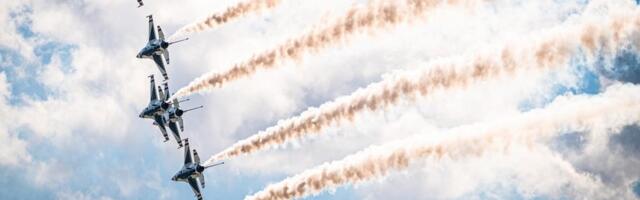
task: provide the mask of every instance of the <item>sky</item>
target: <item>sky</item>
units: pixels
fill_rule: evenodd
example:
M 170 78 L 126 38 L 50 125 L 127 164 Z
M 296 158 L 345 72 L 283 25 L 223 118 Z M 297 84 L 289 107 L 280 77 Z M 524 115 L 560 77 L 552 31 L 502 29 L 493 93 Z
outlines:
M 153 13 L 156 25 L 160 25 L 167 35 L 186 25 L 246 0 L 190 1 L 147 0 L 141 9 L 134 0 L 89 1 L 85 0 L 10 0 L 0 3 L 0 89 L 0 199 L 190 199 L 194 196 L 187 184 L 174 182 L 169 179 L 183 166 L 183 149 L 177 149 L 172 137 L 166 144 L 151 120 L 138 118 L 138 114 L 148 104 L 148 75 L 155 74 L 158 81 L 161 76 L 151 60 L 134 58 L 147 41 L 148 30 L 146 16 Z M 433 60 L 462 55 L 472 55 L 503 45 L 535 38 L 546 30 L 561 29 L 581 18 L 619 8 L 634 9 L 637 0 L 538 0 L 493 0 L 464 8 L 452 6 L 435 9 L 409 23 L 359 32 L 339 43 L 305 55 L 298 61 L 284 62 L 269 70 L 263 70 L 209 92 L 192 95 L 184 107 L 205 106 L 201 109 L 185 114 L 185 130 L 182 134 L 204 160 L 237 142 L 286 119 L 382 80 L 390 74 L 420 69 Z M 558 96 L 575 95 L 596 95 L 615 83 L 640 84 L 640 58 L 637 49 L 624 47 L 612 59 L 602 58 L 590 63 L 577 54 L 568 66 L 554 71 L 501 77 L 481 82 L 463 89 L 452 89 L 412 101 L 404 101 L 377 111 L 366 111 L 350 122 L 332 126 L 319 134 L 269 149 L 227 160 L 225 165 L 205 170 L 206 186 L 202 191 L 205 199 L 241 199 L 277 182 L 326 162 L 340 160 L 365 148 L 416 135 L 446 130 L 467 124 L 486 121 L 542 108 Z M 600 141 L 593 141 L 597 133 L 567 132 L 548 141 L 540 142 L 541 149 L 484 155 L 456 160 L 418 162 L 405 170 L 395 171 L 382 178 L 327 190 L 306 199 L 589 199 L 590 190 L 604 191 L 615 199 L 640 199 L 640 124 L 630 124 Z M 171 64 L 167 66 L 170 87 L 173 92 L 204 73 L 223 71 L 258 54 L 342 15 L 351 7 L 365 5 L 375 0 L 334 0 L 316 1 L 282 0 L 275 8 L 249 14 L 210 30 L 186 35 L 191 39 L 171 46 Z M 567 166 L 598 184 L 595 188 L 576 188 L 566 174 L 557 172 L 558 166 Z

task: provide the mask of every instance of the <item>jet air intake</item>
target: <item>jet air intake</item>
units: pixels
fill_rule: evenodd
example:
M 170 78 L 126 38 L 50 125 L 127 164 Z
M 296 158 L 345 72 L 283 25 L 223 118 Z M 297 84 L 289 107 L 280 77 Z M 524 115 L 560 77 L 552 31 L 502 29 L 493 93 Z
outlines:
M 199 165 L 196 167 L 196 171 L 200 173 L 204 171 L 205 169 L 203 166 Z
M 179 109 L 177 109 L 175 113 L 177 116 L 181 117 L 184 113 L 184 111 Z

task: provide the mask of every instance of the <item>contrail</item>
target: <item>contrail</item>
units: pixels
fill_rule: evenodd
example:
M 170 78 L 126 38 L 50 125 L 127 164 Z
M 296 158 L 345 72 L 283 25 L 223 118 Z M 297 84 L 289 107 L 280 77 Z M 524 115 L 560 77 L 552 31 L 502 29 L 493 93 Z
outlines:
M 606 92 L 595 96 L 576 96 L 560 97 L 546 108 L 532 111 L 513 117 L 497 121 L 459 127 L 446 132 L 442 138 L 419 136 L 386 144 L 381 146 L 371 147 L 338 161 L 327 163 L 306 171 L 277 183 L 269 185 L 263 190 L 245 198 L 247 200 L 259 200 L 268 199 L 272 200 L 300 198 L 319 193 L 324 190 L 347 184 L 354 184 L 385 176 L 391 171 L 405 169 L 414 161 L 418 159 L 429 158 L 437 159 L 445 157 L 455 159 L 460 159 L 472 156 L 480 156 L 487 153 L 501 153 L 507 151 L 511 146 L 520 145 L 530 146 L 541 140 L 547 140 L 558 134 L 568 130 L 585 131 L 603 128 L 610 130 L 618 130 L 626 125 L 640 123 L 640 87 L 633 85 L 615 85 L 608 88 Z
M 345 16 L 339 18 L 323 28 L 319 29 L 315 29 L 299 37 L 289 40 L 283 44 L 275 48 L 254 56 L 247 61 L 237 64 L 229 70 L 222 73 L 217 73 L 213 72 L 203 75 L 177 91 L 172 98 L 177 98 L 219 87 L 228 82 L 234 80 L 251 75 L 260 69 L 267 69 L 275 67 L 277 64 L 287 60 L 295 60 L 299 59 L 306 53 L 313 52 L 344 41 L 349 37 L 356 33 L 408 22 L 422 15 L 427 11 L 441 5 L 456 5 L 461 4 L 468 5 L 481 0 L 400 0 L 392 1 L 372 0 L 371 3 L 361 7 L 354 7 L 349 10 Z
M 224 24 L 230 21 L 244 16 L 248 14 L 256 12 L 267 9 L 271 9 L 280 3 L 280 0 L 247 0 L 249 1 L 239 3 L 233 6 L 228 8 L 222 12 L 213 14 L 203 19 L 182 27 L 171 36 L 168 38 L 175 38 L 182 35 L 197 32 L 199 32 L 216 27 L 219 25 Z
M 299 138 L 308 134 L 319 133 L 323 129 L 333 124 L 337 124 L 345 120 L 352 120 L 356 114 L 366 110 L 375 111 L 395 103 L 404 98 L 412 99 L 416 96 L 427 96 L 434 90 L 466 87 L 475 82 L 504 75 L 512 74 L 519 70 L 532 70 L 543 71 L 568 65 L 571 56 L 580 52 L 591 58 L 595 58 L 601 51 L 603 55 L 615 54 L 617 49 L 625 45 L 640 33 L 640 12 L 636 9 L 631 13 L 621 14 L 602 22 L 591 22 L 580 25 L 572 25 L 557 31 L 553 31 L 545 37 L 540 38 L 518 48 L 504 47 L 494 55 L 475 55 L 469 59 L 434 61 L 420 71 L 409 71 L 394 75 L 380 82 L 372 84 L 351 94 L 323 104 L 318 108 L 310 108 L 298 116 L 280 121 L 276 125 L 238 142 L 209 159 L 208 162 L 225 159 L 279 145 L 293 139 Z M 636 39 L 634 44 L 636 48 L 640 49 L 640 40 Z

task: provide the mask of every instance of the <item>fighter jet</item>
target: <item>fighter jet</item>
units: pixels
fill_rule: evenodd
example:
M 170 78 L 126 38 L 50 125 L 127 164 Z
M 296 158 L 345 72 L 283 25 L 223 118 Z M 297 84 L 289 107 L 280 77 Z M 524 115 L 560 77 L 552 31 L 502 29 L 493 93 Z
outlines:
M 153 124 L 159 127 L 165 139 L 165 142 L 169 140 L 167 132 L 165 126 L 166 122 L 163 116 L 164 112 L 171 106 L 167 103 L 165 101 L 167 97 L 163 94 L 162 89 L 158 88 L 160 95 L 157 94 L 156 89 L 154 77 L 153 75 L 149 75 L 150 81 L 150 101 L 147 107 L 140 113 L 139 118 L 147 118 L 155 120 Z
M 223 164 L 225 163 L 223 162 L 208 166 L 200 166 L 200 159 L 195 149 L 193 151 L 193 160 L 192 158 L 189 146 L 188 139 L 184 139 L 185 147 L 185 157 L 184 164 L 181 170 L 176 173 L 170 180 L 176 181 L 180 181 L 188 183 L 190 185 L 198 200 L 203 200 L 202 195 L 200 189 L 198 185 L 198 180 L 202 188 L 206 187 L 205 186 L 203 171 L 207 168 Z
M 137 0 L 138 4 L 139 4 L 138 8 L 143 6 L 144 5 L 142 0 Z
M 169 122 L 169 126 L 172 131 L 177 132 L 177 128 L 176 123 L 180 126 L 180 131 L 184 131 L 184 126 L 183 122 L 182 115 L 187 112 L 198 109 L 203 108 L 203 106 L 200 106 L 193 108 L 185 110 L 180 109 L 180 107 L 179 103 L 187 101 L 189 101 L 189 99 L 184 100 L 180 101 L 178 99 L 174 99 L 172 103 L 170 108 L 165 112 L 166 114 L 167 119 Z M 165 91 L 167 92 L 169 91 L 168 87 L 165 87 Z
M 170 60 L 169 54 L 168 47 L 172 44 L 183 41 L 188 40 L 188 38 L 180 40 L 173 42 L 166 42 L 164 36 L 162 29 L 157 25 L 158 37 L 156 37 L 152 15 L 146 16 L 149 20 L 149 37 L 148 42 L 144 48 L 137 54 L 136 58 L 148 58 L 153 59 L 163 76 L 166 81 L 168 78 L 162 58 L 163 55 L 168 65 Z
M 174 99 L 170 107 L 164 111 L 162 116 L 165 123 L 169 127 L 175 138 L 178 143 L 180 149 L 182 146 L 180 134 L 180 131 L 184 131 L 183 121 L 181 116 L 185 113 L 197 109 L 204 107 L 202 106 L 186 110 L 182 110 L 178 107 L 180 102 L 188 101 L 190 99 L 179 101 L 176 99 Z M 166 95 L 164 101 L 168 100 L 170 96 L 169 88 L 168 87 L 168 83 L 164 82 L 164 91 Z M 178 126 L 180 126 L 180 130 L 178 130 Z

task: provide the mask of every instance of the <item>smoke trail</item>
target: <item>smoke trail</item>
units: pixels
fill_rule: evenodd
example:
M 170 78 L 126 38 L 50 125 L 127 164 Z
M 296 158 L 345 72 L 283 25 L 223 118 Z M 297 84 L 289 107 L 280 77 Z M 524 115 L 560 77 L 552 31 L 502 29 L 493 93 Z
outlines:
M 324 164 L 282 181 L 268 186 L 263 190 L 245 198 L 253 200 L 272 199 L 288 199 L 299 198 L 318 193 L 326 189 L 333 188 L 346 184 L 354 184 L 384 176 L 392 170 L 399 170 L 407 168 L 414 160 L 424 158 L 432 158 L 436 159 L 444 157 L 456 159 L 472 156 L 479 156 L 486 153 L 503 152 L 516 145 L 526 145 L 551 138 L 559 132 L 570 130 L 584 131 L 602 128 L 618 130 L 625 125 L 640 123 L 640 87 L 633 85 L 615 85 L 608 88 L 606 92 L 597 96 L 572 96 L 559 98 L 546 108 L 532 111 L 518 116 L 488 123 L 482 123 L 455 128 L 449 131 L 436 141 L 433 137 L 418 136 L 375 147 L 369 148 L 340 160 Z
M 181 28 L 168 38 L 174 38 L 190 33 L 199 32 L 216 27 L 217 26 L 246 15 L 252 13 L 263 10 L 272 8 L 279 4 L 281 0 L 248 0 L 248 1 L 239 3 L 234 6 L 228 8 L 224 11 L 220 13 L 216 13 L 211 15 L 204 19 L 195 22 L 185 26 Z
M 280 121 L 277 125 L 239 142 L 210 158 L 207 162 L 238 156 L 282 144 L 289 140 L 302 137 L 307 134 L 318 133 L 324 128 L 341 121 L 354 119 L 355 114 L 367 110 L 377 110 L 395 103 L 404 97 L 427 96 L 434 90 L 464 87 L 474 82 L 500 76 L 514 73 L 519 70 L 536 70 L 541 71 L 566 65 L 571 56 L 582 50 L 589 57 L 594 57 L 600 52 L 615 54 L 615 50 L 624 45 L 633 37 L 640 33 L 640 12 L 634 10 L 633 14 L 629 14 L 612 17 L 604 23 L 586 23 L 552 32 L 549 36 L 518 48 L 505 47 L 495 55 L 479 55 L 466 59 L 435 62 L 421 71 L 404 72 L 359 90 L 352 94 L 324 104 L 317 108 L 310 108 L 299 116 Z
M 177 98 L 212 89 L 215 87 L 220 87 L 227 82 L 251 75 L 259 69 L 267 69 L 275 67 L 278 63 L 287 60 L 293 60 L 300 59 L 303 54 L 319 50 L 343 41 L 355 33 L 378 28 L 382 28 L 401 23 L 408 22 L 417 17 L 422 15 L 427 11 L 434 8 L 444 2 L 449 5 L 470 4 L 480 0 L 413 0 L 391 1 L 372 0 L 366 7 L 355 7 L 350 9 L 347 14 L 325 27 L 316 31 L 312 31 L 297 38 L 292 39 L 281 45 L 273 49 L 254 56 L 250 60 L 236 65 L 228 71 L 221 73 L 208 73 L 193 81 L 187 86 L 180 89 L 174 94 L 172 98 Z

